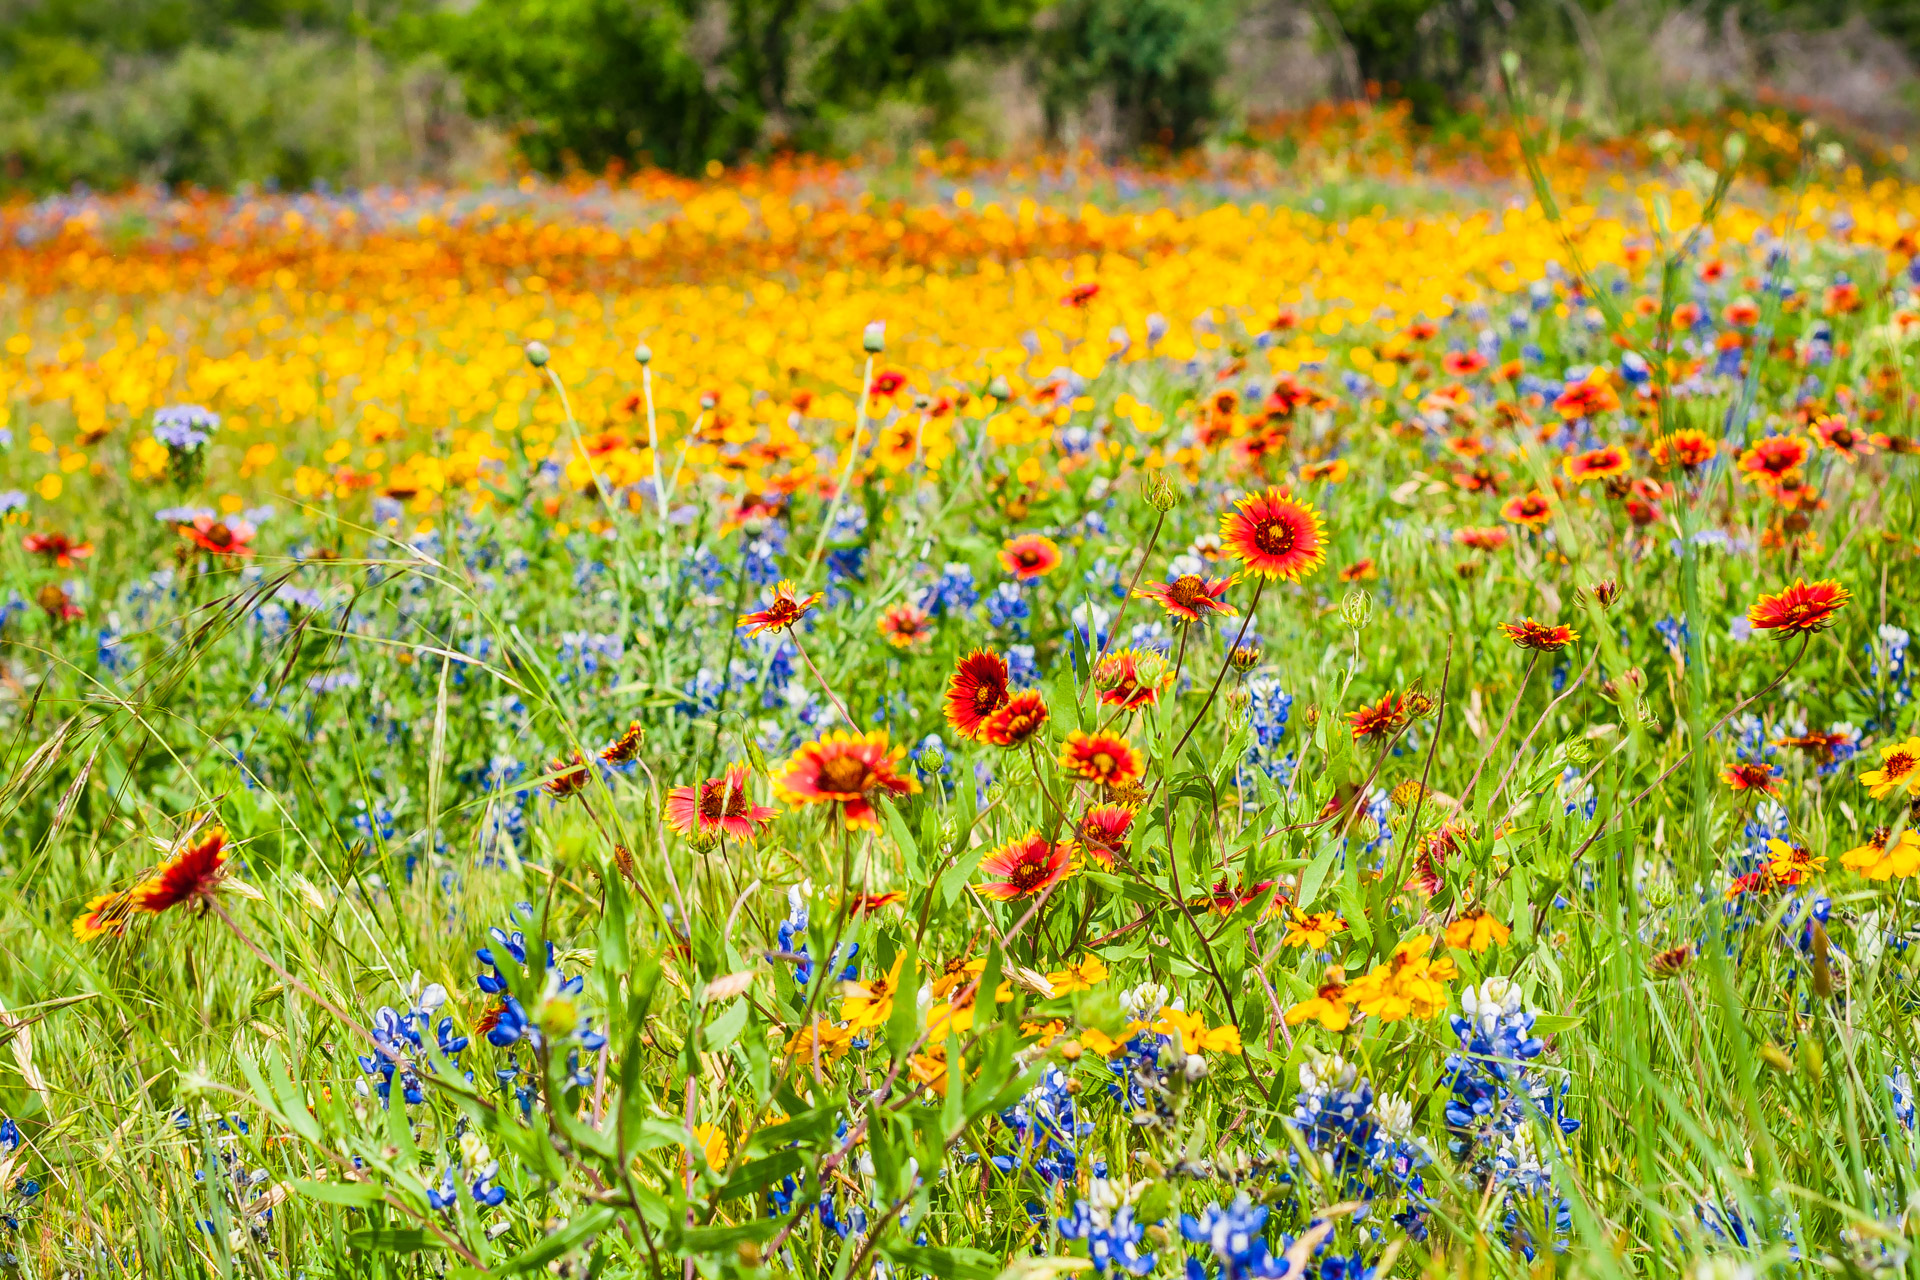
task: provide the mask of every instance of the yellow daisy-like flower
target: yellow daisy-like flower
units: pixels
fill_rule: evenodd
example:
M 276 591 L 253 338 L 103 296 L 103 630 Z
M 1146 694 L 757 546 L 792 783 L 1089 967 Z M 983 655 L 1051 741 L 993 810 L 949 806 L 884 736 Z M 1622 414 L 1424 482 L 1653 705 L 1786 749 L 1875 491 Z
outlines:
M 1286 1011 L 1285 1020 L 1288 1025 L 1297 1026 L 1309 1020 L 1315 1020 L 1328 1030 L 1342 1033 L 1351 1023 L 1353 1014 L 1346 984 L 1344 967 L 1337 965 L 1327 967 L 1324 980 L 1312 998 L 1295 1004 Z
M 1471 951 L 1476 954 L 1486 951 L 1490 946 L 1504 943 L 1512 931 L 1483 909 L 1475 908 L 1465 913 L 1446 927 L 1445 941 L 1448 948 Z
M 1347 923 L 1335 912 L 1303 913 L 1296 910 L 1292 912 L 1283 944 L 1287 946 L 1320 950 L 1326 947 L 1331 937 L 1347 930 Z
M 1098 956 L 1088 955 L 1079 963 L 1062 970 L 1048 973 L 1047 978 L 1056 996 L 1090 989 L 1108 976 L 1108 967 Z
M 1389 1022 L 1411 1017 L 1432 1018 L 1445 1010 L 1449 999 L 1444 983 L 1458 974 L 1450 958 L 1431 959 L 1427 954 L 1435 943 L 1432 936 L 1421 934 L 1402 940 L 1388 961 L 1348 985 L 1346 994 L 1360 1011 Z
M 1859 775 L 1859 781 L 1868 787 L 1870 794 L 1877 799 L 1883 798 L 1894 791 L 1904 787 L 1909 794 L 1920 794 L 1920 737 L 1910 737 L 1902 742 L 1879 748 L 1882 759 L 1881 767 Z
M 1909 879 L 1920 873 L 1920 834 L 1911 828 L 1902 832 L 1898 840 L 1889 847 L 1887 832 L 1878 832 L 1866 842 L 1842 855 L 1841 865 L 1872 880 Z

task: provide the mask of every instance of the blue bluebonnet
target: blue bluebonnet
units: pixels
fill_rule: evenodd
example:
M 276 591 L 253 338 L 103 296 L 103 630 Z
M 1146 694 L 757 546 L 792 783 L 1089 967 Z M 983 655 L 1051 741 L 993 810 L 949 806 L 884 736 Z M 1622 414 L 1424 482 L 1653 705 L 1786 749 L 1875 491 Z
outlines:
M 195 451 L 208 442 L 212 433 L 219 429 L 220 416 L 200 405 L 184 404 L 164 407 L 156 411 L 153 418 L 153 437 L 173 452 Z
M 1242 1192 L 1229 1206 L 1207 1205 L 1198 1216 L 1182 1213 L 1180 1221 L 1181 1236 L 1190 1242 L 1208 1246 L 1219 1269 L 1212 1273 L 1199 1259 L 1189 1258 L 1186 1267 L 1187 1280 L 1206 1280 L 1216 1274 L 1219 1280 L 1262 1280 L 1286 1276 L 1290 1270 L 1283 1255 L 1293 1244 L 1292 1237 L 1282 1234 L 1277 1255 L 1263 1235 L 1270 1211 L 1267 1205 L 1256 1205 Z
M 948 562 L 943 568 L 938 581 L 921 593 L 919 605 L 935 616 L 964 612 L 972 608 L 980 597 L 971 566 L 958 562 Z
M 795 956 L 793 977 L 797 987 L 804 991 L 814 980 L 813 962 L 806 939 L 809 926 L 809 914 L 806 900 L 798 884 L 788 889 L 789 914 L 776 929 L 781 952 Z M 855 981 L 858 974 L 857 956 L 860 948 L 858 943 L 847 944 L 845 952 L 847 962 L 839 975 L 841 981 Z M 839 964 L 842 950 L 836 948 L 828 963 L 830 969 Z
M 985 607 L 988 624 L 996 629 L 1011 629 L 1017 634 L 1024 634 L 1025 626 L 1031 615 L 1031 607 L 1020 587 L 1015 582 L 1001 582 L 986 598 Z
M 1016 1134 L 1016 1148 L 1025 1161 L 1046 1183 L 1075 1180 L 1079 1140 L 1093 1132 L 1095 1125 L 1079 1119 L 1068 1077 L 1051 1065 L 1044 1070 L 1040 1081 L 1013 1107 L 1001 1113 L 1001 1121 Z M 991 1161 L 1004 1172 L 1012 1172 L 1023 1160 L 996 1154 Z
M 1134 1206 L 1123 1201 L 1110 1180 L 1095 1175 L 1090 1181 L 1087 1192 L 1076 1201 L 1067 1217 L 1057 1219 L 1055 1225 L 1062 1238 L 1085 1241 L 1089 1259 L 1101 1275 L 1111 1269 L 1138 1276 L 1150 1273 L 1156 1264 L 1156 1254 L 1140 1250 L 1145 1238 L 1145 1224 L 1137 1220 Z

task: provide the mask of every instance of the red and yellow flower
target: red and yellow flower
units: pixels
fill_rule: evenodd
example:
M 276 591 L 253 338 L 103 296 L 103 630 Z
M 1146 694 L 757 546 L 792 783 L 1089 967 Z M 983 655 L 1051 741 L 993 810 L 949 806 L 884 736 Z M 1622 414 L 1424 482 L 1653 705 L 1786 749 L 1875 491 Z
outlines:
M 1630 458 L 1626 450 L 1616 445 L 1609 445 L 1572 455 L 1563 459 L 1562 466 L 1565 475 L 1571 480 L 1578 482 L 1604 479 L 1626 473 L 1630 467 Z
M 1143 773 L 1143 762 L 1138 752 L 1122 737 L 1112 733 L 1073 731 L 1060 748 L 1058 759 L 1063 772 L 1081 781 L 1108 787 L 1124 787 L 1138 779 Z
M 1029 581 L 1045 575 L 1060 563 L 1061 554 L 1056 542 L 1042 535 L 1028 534 L 1010 539 L 1004 544 L 999 556 L 1000 563 L 1006 571 L 1022 581 Z
M 88 558 L 94 551 L 90 542 L 77 541 L 60 532 L 43 533 L 31 533 L 24 536 L 22 546 L 25 551 L 45 557 L 59 568 L 70 568 L 76 560 Z
M 1208 578 L 1194 574 L 1185 574 L 1167 582 L 1153 583 L 1135 590 L 1135 597 L 1154 600 L 1171 616 L 1188 621 L 1201 621 L 1213 615 L 1235 616 L 1236 610 L 1220 599 L 1233 582 L 1234 578 Z
M 1879 800 L 1896 791 L 1904 790 L 1910 795 L 1920 795 L 1920 737 L 1909 737 L 1904 741 L 1879 747 L 1881 762 L 1879 767 L 1860 774 L 1858 780 L 1867 787 L 1871 796 Z
M 1724 767 L 1721 774 L 1722 780 L 1735 792 L 1754 792 L 1767 795 L 1778 795 L 1778 781 L 1775 766 L 1766 763 L 1736 762 Z
M 1079 844 L 1088 857 L 1102 867 L 1111 867 L 1119 854 L 1125 850 L 1136 814 L 1132 807 L 1121 804 L 1101 804 L 1090 807 L 1082 816 L 1076 828 Z
M 1783 636 L 1812 634 L 1831 626 L 1837 613 L 1849 603 L 1851 594 L 1836 581 L 1824 580 L 1809 584 L 1802 579 L 1777 593 L 1761 596 L 1746 615 L 1754 629 L 1777 631 Z
M 945 698 L 945 713 L 947 721 L 963 738 L 979 738 L 984 722 L 1011 699 L 1008 664 L 1000 655 L 984 649 L 975 651 L 960 659 L 949 682 Z
M 871 798 L 877 793 L 904 795 L 920 791 L 918 782 L 898 770 L 905 757 L 905 748 L 889 749 L 887 732 L 883 729 L 861 735 L 839 730 L 803 746 L 781 767 L 774 785 L 781 796 L 796 805 L 828 804 L 837 806 L 847 827 L 877 829 L 878 822 Z
M 1223 544 L 1251 573 L 1291 581 L 1304 577 L 1325 561 L 1326 550 L 1324 527 L 1316 507 L 1293 499 L 1284 488 L 1270 488 L 1262 492 L 1248 494 L 1237 501 L 1235 511 L 1223 515 L 1221 533 Z
M 1356 740 L 1390 736 L 1408 723 L 1409 713 L 1404 700 L 1399 694 L 1390 691 L 1376 704 L 1365 706 L 1349 715 L 1352 734 Z
M 1706 432 L 1687 427 L 1655 439 L 1650 447 L 1650 453 L 1654 462 L 1661 467 L 1678 466 L 1689 471 L 1698 469 L 1718 455 L 1719 443 Z
M 909 648 L 924 644 L 932 639 L 931 615 L 925 610 L 910 603 L 901 603 L 883 610 L 877 628 L 889 644 L 898 648 Z
M 737 624 L 751 637 L 766 633 L 777 633 L 791 628 L 822 598 L 820 592 L 801 597 L 795 584 L 783 579 L 774 589 L 772 597 L 766 607 L 756 612 L 741 615 Z
M 199 549 L 209 554 L 232 557 L 246 557 L 252 554 L 251 542 L 256 532 L 255 526 L 244 520 L 221 521 L 208 513 L 194 516 L 192 523 L 177 526 L 181 535 Z
M 1017 747 L 1031 739 L 1047 721 L 1049 712 L 1042 695 L 1034 690 L 1017 692 L 982 722 L 978 736 L 980 740 L 994 746 Z
M 979 866 L 992 879 L 974 885 L 975 891 L 984 897 L 1000 901 L 1036 896 L 1070 876 L 1074 870 L 1072 858 L 1074 846 L 1072 841 L 1050 842 L 1036 830 L 1009 841 L 986 855 Z
M 1533 528 L 1540 528 L 1550 523 L 1552 515 L 1552 505 L 1544 493 L 1536 490 L 1509 499 L 1501 508 L 1501 516 L 1510 522 Z
M 227 833 L 221 827 L 212 827 L 184 843 L 164 862 L 129 893 L 132 910 L 154 914 L 182 905 L 204 908 L 211 903 L 228 874 Z
M 1172 678 L 1172 671 L 1159 654 L 1128 649 L 1112 652 L 1101 658 L 1095 670 L 1094 684 L 1100 703 L 1131 711 L 1156 702 L 1161 691 Z
M 1516 622 L 1498 624 L 1499 628 L 1516 647 L 1541 652 L 1555 652 L 1580 639 L 1579 633 L 1568 625 L 1540 623 L 1528 616 Z
M 777 810 L 755 804 L 747 792 L 748 769 L 746 765 L 730 765 L 722 778 L 707 778 L 698 784 L 674 788 L 669 794 L 665 810 L 666 822 L 681 836 L 706 835 L 722 832 L 737 839 L 750 839 L 777 816 Z

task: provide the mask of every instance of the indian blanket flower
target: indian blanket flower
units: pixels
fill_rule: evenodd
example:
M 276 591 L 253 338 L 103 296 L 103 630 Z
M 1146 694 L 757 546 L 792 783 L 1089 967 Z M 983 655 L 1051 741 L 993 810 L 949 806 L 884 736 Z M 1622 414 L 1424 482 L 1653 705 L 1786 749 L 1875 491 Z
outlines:
M 1012 748 L 1022 745 L 1034 736 L 1048 720 L 1049 712 L 1042 695 L 1034 690 L 1017 692 L 981 723 L 977 737 L 990 745 Z
M 1885 827 L 1876 831 L 1868 840 L 1843 854 L 1841 858 L 1842 866 L 1872 880 L 1908 879 L 1920 874 L 1920 832 L 1909 826 L 1895 841 Z
M 767 633 L 776 633 L 792 628 L 823 596 L 817 592 L 802 598 L 795 584 L 789 580 L 783 580 L 776 585 L 771 599 L 764 609 L 740 616 L 737 626 L 744 628 L 747 636 L 752 637 Z
M 1451 958 L 1432 959 L 1428 954 L 1435 942 L 1431 935 L 1418 934 L 1402 940 L 1386 963 L 1376 966 L 1367 974 L 1348 984 L 1348 996 L 1360 1011 L 1388 1022 L 1410 1017 L 1431 1018 L 1446 1010 L 1448 997 L 1444 983 L 1458 975 Z
M 1089 858 L 1103 867 L 1111 867 L 1118 856 L 1126 847 L 1131 827 L 1136 815 L 1135 809 L 1127 805 L 1110 803 L 1092 806 L 1082 816 L 1076 828 L 1079 844 Z
M 1000 655 L 986 650 L 977 650 L 961 658 L 949 682 L 945 698 L 945 714 L 948 722 L 963 738 L 978 738 L 985 720 L 1010 702 L 1008 663 Z
M 252 555 L 251 542 L 257 531 L 250 522 L 243 520 L 220 520 L 205 513 L 195 516 L 191 523 L 179 526 L 180 535 L 200 550 L 212 555 L 235 557 L 243 557 Z
M 1512 538 L 1506 529 L 1495 527 L 1472 527 L 1458 530 L 1453 539 L 1461 545 L 1477 550 L 1494 551 L 1504 547 Z
M 1735 762 L 1723 768 L 1721 775 L 1723 781 L 1735 792 L 1754 792 L 1767 795 L 1778 795 L 1778 778 L 1775 766 L 1762 762 Z
M 1345 480 L 1350 472 L 1350 465 L 1346 459 L 1330 459 L 1303 464 L 1299 470 L 1299 477 L 1302 483 L 1311 483 L 1322 482 L 1330 484 L 1337 484 Z
M 1122 737 L 1113 733 L 1073 731 L 1061 746 L 1058 759 L 1063 772 L 1082 781 L 1106 787 L 1124 787 L 1140 778 L 1144 769 L 1140 754 Z
M 575 751 L 570 758 L 554 759 L 548 766 L 548 777 L 541 784 L 542 789 L 556 799 L 565 799 L 580 792 L 587 785 L 588 773 L 581 752 Z
M 904 747 L 889 750 L 887 730 L 880 729 L 861 736 L 848 731 L 832 732 L 799 748 L 780 770 L 774 781 L 777 792 L 795 805 L 837 804 L 848 828 L 879 828 L 871 797 L 876 793 L 906 795 L 918 792 L 921 785 L 910 776 L 899 772 L 906 753 Z
M 620 736 L 611 742 L 598 753 L 601 760 L 612 765 L 624 764 L 637 758 L 644 738 L 644 730 L 638 720 L 630 722 Z
M 1814 420 L 1809 429 L 1814 440 L 1824 448 L 1850 461 L 1874 452 L 1873 442 L 1868 435 L 1851 426 L 1845 415 L 1824 415 Z
M 125 933 L 133 912 L 132 891 L 102 893 L 91 899 L 72 923 L 72 933 L 76 940 L 86 942 L 103 937 L 122 937 Z
M 1580 639 L 1579 633 L 1569 626 L 1557 624 L 1546 624 L 1527 617 L 1517 622 L 1500 624 L 1499 628 L 1516 647 L 1539 652 L 1555 652 Z
M 1486 951 L 1490 946 L 1504 943 L 1510 935 L 1510 930 L 1483 908 L 1474 908 L 1464 913 L 1445 928 L 1445 943 L 1451 949 L 1469 951 L 1476 954 Z
M 1815 633 L 1832 625 L 1836 614 L 1848 604 L 1851 598 L 1850 592 L 1833 579 L 1810 583 L 1798 578 L 1793 584 L 1774 594 L 1761 596 L 1747 613 L 1747 620 L 1754 629 L 1778 631 L 1783 637 Z
M 1095 669 L 1094 682 L 1100 703 L 1130 711 L 1156 702 L 1162 689 L 1172 679 L 1172 671 L 1158 653 L 1126 649 L 1112 652 L 1101 658 Z
M 980 870 L 991 878 L 973 886 L 981 896 L 1000 901 L 1036 896 L 1070 876 L 1074 869 L 1072 858 L 1074 847 L 1073 841 L 1050 842 L 1036 830 L 1009 841 L 986 855 L 980 863 Z
M 898 648 L 910 648 L 929 642 L 933 634 L 930 616 L 927 611 L 909 603 L 902 603 L 884 610 L 878 622 L 878 629 L 889 644 Z
M 1904 741 L 1880 747 L 1881 763 L 1879 767 L 1860 774 L 1858 780 L 1867 787 L 1871 796 L 1876 799 L 1882 799 L 1893 792 L 1904 789 L 1909 795 L 1920 795 L 1920 737 L 1910 737 Z
M 1569 421 L 1593 417 L 1620 409 L 1619 397 L 1605 381 L 1591 378 L 1568 385 L 1553 402 L 1554 409 L 1564 419 Z
M 1564 473 L 1569 479 L 1579 482 L 1604 479 L 1626 473 L 1630 466 L 1630 459 L 1625 449 L 1618 446 L 1604 446 L 1567 457 L 1561 462 Z
M 666 822 L 681 836 L 706 835 L 722 832 L 737 839 L 750 839 L 777 816 L 777 810 L 755 804 L 747 792 L 748 768 L 736 763 L 728 767 L 723 777 L 705 779 L 697 784 L 674 788 L 669 794 L 665 810 Z
M 1508 500 L 1501 508 L 1501 516 L 1510 522 L 1534 528 L 1545 527 L 1551 520 L 1552 507 L 1546 496 L 1537 489 Z
M 1163 608 L 1169 616 L 1192 622 L 1202 621 L 1215 614 L 1234 616 L 1237 611 L 1220 599 L 1233 583 L 1233 578 L 1208 578 L 1198 574 L 1183 574 L 1167 582 L 1150 584 L 1135 590 L 1135 597 L 1153 600 Z
M 204 909 L 211 903 L 228 874 L 227 832 L 219 827 L 211 827 L 182 844 L 171 856 L 130 892 L 132 910 L 155 914 L 183 905 Z
M 89 542 L 75 540 L 60 532 L 31 533 L 24 536 L 22 546 L 25 551 L 43 556 L 60 568 L 71 568 L 75 561 L 90 557 L 94 549 Z
M 1404 700 L 1398 693 L 1390 691 L 1377 703 L 1348 714 L 1353 737 L 1357 740 L 1389 736 L 1409 723 L 1410 715 Z
M 1738 468 L 1748 480 L 1764 487 L 1771 487 L 1790 474 L 1797 473 L 1807 460 L 1810 450 L 1806 440 L 1795 436 L 1769 436 L 1758 441 L 1742 453 L 1738 460 Z
M 1718 453 L 1718 442 L 1706 432 L 1687 427 L 1659 437 L 1652 442 L 1649 451 L 1654 462 L 1661 467 L 1677 466 L 1689 471 L 1697 469 L 1713 459 Z
M 1284 488 L 1270 488 L 1262 492 L 1248 494 L 1237 501 L 1235 510 L 1222 516 L 1221 538 L 1228 551 L 1237 557 L 1249 572 L 1272 578 L 1295 581 L 1314 571 L 1326 559 L 1325 529 L 1316 507 L 1293 499 Z
M 999 558 L 1002 567 L 1021 581 L 1029 581 L 1045 575 L 1060 563 L 1061 554 L 1057 544 L 1051 539 L 1039 534 L 1027 534 L 1010 539 L 1003 545 Z

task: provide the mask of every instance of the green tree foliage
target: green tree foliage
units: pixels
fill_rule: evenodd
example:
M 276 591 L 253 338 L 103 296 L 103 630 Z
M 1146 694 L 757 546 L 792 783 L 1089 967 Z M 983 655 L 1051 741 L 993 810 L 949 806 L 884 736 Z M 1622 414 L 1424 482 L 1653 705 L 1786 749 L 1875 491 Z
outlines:
M 1055 129 L 1065 111 L 1084 108 L 1101 92 L 1110 97 L 1122 145 L 1157 144 L 1179 149 L 1195 143 L 1217 114 L 1216 85 L 1227 64 L 1227 43 L 1237 11 L 1227 0 L 1061 0 L 1046 11 L 1037 25 L 1035 65 L 1050 123 Z

